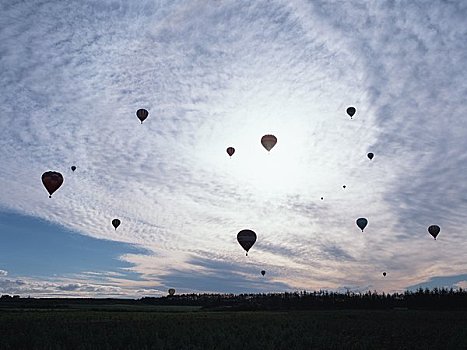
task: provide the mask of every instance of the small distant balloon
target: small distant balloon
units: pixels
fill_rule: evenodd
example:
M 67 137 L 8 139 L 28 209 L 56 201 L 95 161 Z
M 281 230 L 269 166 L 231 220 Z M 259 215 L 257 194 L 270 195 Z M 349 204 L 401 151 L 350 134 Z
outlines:
M 440 232 L 440 227 L 437 225 L 432 225 L 428 227 L 428 231 L 432 237 L 436 240 L 437 237 Z
M 383 272 L 383 276 L 385 277 L 386 276 L 386 272 Z
M 267 134 L 269 135 L 264 135 L 261 139 L 261 143 L 265 149 L 269 152 L 276 144 L 277 142 L 277 138 L 273 135 L 271 135 Z
M 368 222 L 369 221 L 365 218 L 358 218 L 356 221 L 357 226 L 362 230 L 363 233 L 364 228 L 367 226 Z
M 374 155 L 374 154 L 370 152 L 370 153 L 367 154 L 367 156 L 371 161 L 373 159 Z
M 344 190 L 346 187 L 346 185 L 343 185 Z
M 146 118 L 147 118 L 149 113 L 148 112 L 146 109 L 138 109 L 136 113 L 136 114 L 138 118 L 141 122 L 141 125 Z
M 52 194 L 57 190 L 59 189 L 63 182 L 63 177 L 61 173 L 52 171 L 48 171 L 48 172 L 43 173 L 41 178 L 44 186 L 48 192 L 49 194 L 49 198 L 51 198 Z
M 71 169 L 73 172 L 77 169 L 76 166 L 72 165 L 74 166 L 71 166 Z
M 248 252 L 254 244 L 257 238 L 257 237 L 254 231 L 247 229 L 240 231 L 237 235 L 237 239 L 239 243 L 243 248 L 246 252 L 247 257 L 248 256 Z
M 173 296 L 175 293 L 175 289 L 171 288 L 167 290 L 169 291 L 168 292 L 170 296 Z
M 321 201 L 322 200 L 325 198 L 321 197 Z
M 121 223 L 122 222 L 118 219 L 113 219 L 112 222 L 112 224 L 115 229 L 116 230 L 119 226 Z
M 262 270 L 261 273 L 263 276 L 265 275 L 266 271 L 264 270 Z
M 356 112 L 356 108 L 351 106 L 352 107 L 348 107 L 347 110 L 346 109 L 348 115 L 352 118 L 353 116 Z
M 227 154 L 231 157 L 235 152 L 235 148 L 231 147 L 228 147 L 226 150 Z

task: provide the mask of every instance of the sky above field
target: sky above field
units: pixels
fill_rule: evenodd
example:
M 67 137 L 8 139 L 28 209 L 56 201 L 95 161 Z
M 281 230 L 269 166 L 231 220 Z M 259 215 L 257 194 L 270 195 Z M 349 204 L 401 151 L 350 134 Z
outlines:
M 135 1 L 4 1 L 0 6 L 0 293 L 40 296 L 111 296 L 132 297 L 165 295 L 169 287 L 180 292 L 273 292 L 314 289 L 400 291 L 418 286 L 467 287 L 467 181 L 467 44 L 467 2 L 463 1 Z M 65 179 L 62 186 L 50 199 L 40 180 L 45 171 L 59 171 Z M 247 257 L 235 237 L 243 228 L 255 231 L 258 239 Z M 268 154 L 259 141 L 264 134 L 275 134 L 278 143 Z M 434 223 L 442 228 L 436 242 L 426 231 Z M 134 113 L 142 107 L 150 112 L 142 125 Z M 355 225 L 358 217 L 369 219 L 364 233 Z M 345 111 L 353 105 L 358 110 L 351 120 Z M 225 150 L 230 145 L 237 150 L 230 159 Z M 110 225 L 113 218 L 122 220 L 117 230 Z

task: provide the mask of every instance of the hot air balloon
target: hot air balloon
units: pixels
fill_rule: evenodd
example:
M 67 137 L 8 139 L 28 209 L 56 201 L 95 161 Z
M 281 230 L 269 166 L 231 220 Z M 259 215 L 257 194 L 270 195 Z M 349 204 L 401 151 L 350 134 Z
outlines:
M 386 276 L 386 272 L 383 272 L 383 276 L 385 277 Z
M 346 187 L 346 185 L 343 185 L 344 190 Z
M 120 224 L 122 222 L 118 219 L 113 219 L 112 222 L 112 224 L 115 229 L 116 230 Z
M 57 190 L 59 189 L 63 182 L 63 177 L 59 172 L 49 171 L 44 173 L 43 173 L 41 178 L 44 186 L 48 192 L 49 194 L 49 198 L 51 198 L 52 194 Z
M 367 156 L 371 161 L 373 159 L 374 155 L 374 154 L 370 152 L 370 153 L 367 154 Z
M 347 110 L 346 109 L 348 115 L 352 118 L 353 116 L 356 112 L 356 108 L 351 106 L 352 107 L 348 107 Z
M 367 226 L 368 222 L 369 221 L 365 218 L 358 218 L 356 221 L 357 226 L 362 230 L 363 233 L 364 228 Z
M 167 290 L 169 291 L 168 292 L 170 296 L 173 296 L 175 293 L 175 289 L 171 288 Z
M 265 275 L 266 271 L 264 270 L 262 270 L 261 273 L 263 276 Z
M 321 201 L 322 200 L 325 198 L 321 197 Z
M 226 151 L 230 157 L 235 153 L 235 148 L 232 147 L 228 147 L 226 150 Z
M 71 170 L 74 172 L 76 170 L 76 166 L 72 165 L 74 166 L 71 166 Z
M 276 144 L 277 142 L 277 138 L 273 135 L 264 135 L 261 139 L 261 143 L 265 149 L 269 152 Z
M 243 248 L 246 252 L 247 257 L 248 256 L 248 252 L 250 248 L 254 245 L 255 242 L 257 237 L 254 231 L 247 229 L 240 231 L 237 235 L 237 239 L 239 243 Z
M 136 113 L 136 114 L 138 118 L 141 122 L 141 125 L 146 118 L 147 118 L 149 113 L 148 112 L 146 109 L 138 109 Z
M 432 225 L 428 227 L 428 231 L 433 237 L 436 241 L 436 239 L 440 231 L 440 227 L 437 225 Z

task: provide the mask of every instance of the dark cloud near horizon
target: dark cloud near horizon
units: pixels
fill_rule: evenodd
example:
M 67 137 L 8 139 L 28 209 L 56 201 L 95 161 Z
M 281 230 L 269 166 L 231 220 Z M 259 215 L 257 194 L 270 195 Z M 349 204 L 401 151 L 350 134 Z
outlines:
M 290 290 L 290 286 L 284 283 L 274 281 L 275 276 L 273 272 L 268 270 L 265 276 L 261 276 L 260 272 L 265 267 L 253 266 L 247 261 L 242 265 L 230 262 L 205 258 L 194 258 L 189 261 L 191 265 L 201 268 L 193 271 L 173 270 L 162 278 L 163 283 L 169 288 L 171 287 L 183 291 L 206 291 L 224 293 L 243 293 L 264 292 L 268 290 L 283 291 Z
M 451 288 L 455 289 L 459 287 L 458 285 L 460 282 L 467 283 L 467 274 L 460 274 L 462 275 L 440 276 L 430 277 L 429 279 L 423 282 L 413 285 L 408 286 L 406 290 L 416 290 L 421 288 L 423 289 L 427 288 L 431 289 L 436 288 Z

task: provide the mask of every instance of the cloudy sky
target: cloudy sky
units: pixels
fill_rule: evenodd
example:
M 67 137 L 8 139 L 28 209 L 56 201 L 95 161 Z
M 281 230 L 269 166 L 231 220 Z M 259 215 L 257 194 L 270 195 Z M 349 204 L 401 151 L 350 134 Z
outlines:
M 418 286 L 467 286 L 467 103 L 467 1 L 263 1 L 241 2 L 233 0 L 191 1 L 25 1 L 5 0 L 0 3 L 0 293 L 40 296 L 109 296 L 132 297 L 164 295 L 171 286 L 179 292 L 268 292 L 313 289 L 399 291 Z M 41 174 L 50 170 L 62 172 L 65 182 L 50 200 L 41 182 Z M 259 237 L 247 257 L 235 237 L 241 229 L 253 229 Z M 259 142 L 263 134 L 274 134 L 279 141 L 269 154 Z M 150 115 L 142 125 L 134 114 L 138 108 L 146 108 Z M 435 242 L 426 230 L 434 223 L 442 229 Z M 363 216 L 370 222 L 362 234 L 354 221 Z M 352 120 L 345 112 L 349 105 L 358 109 Z M 116 231 L 110 223 L 114 217 L 123 222 Z M 237 150 L 231 159 L 225 149 L 231 145 Z M 369 151 L 376 155 L 371 161 L 366 157 Z

